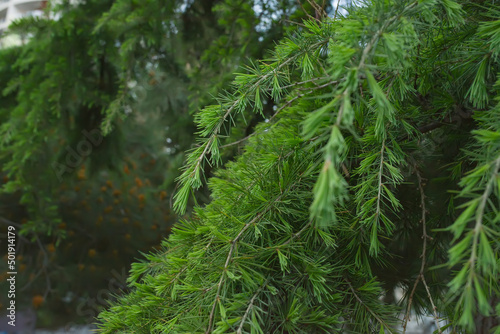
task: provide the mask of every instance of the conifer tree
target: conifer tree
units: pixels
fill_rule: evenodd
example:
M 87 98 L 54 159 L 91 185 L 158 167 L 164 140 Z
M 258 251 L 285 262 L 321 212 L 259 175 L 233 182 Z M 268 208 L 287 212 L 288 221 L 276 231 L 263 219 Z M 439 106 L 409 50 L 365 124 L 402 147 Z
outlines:
M 208 181 L 213 200 L 207 205 L 196 207 L 190 219 L 180 220 L 161 250 L 134 264 L 128 281 L 132 290 L 99 316 L 101 333 L 396 333 L 400 322 L 405 330 L 411 311 L 433 315 L 438 333 L 448 329 L 458 333 L 499 333 L 500 204 L 500 110 L 497 102 L 500 42 L 500 7 L 492 1 L 366 1 L 363 6 L 348 8 L 346 15 L 312 18 L 279 42 L 271 56 L 238 74 L 230 91 L 196 115 L 200 145 L 189 152 L 176 196 L 175 209 L 184 213 L 189 195 L 205 183 L 204 166 L 219 166 L 225 149 L 231 144 L 243 146 L 243 153 L 220 169 Z M 231 126 L 250 114 L 262 112 L 267 97 L 276 102 L 275 113 L 245 138 L 232 137 Z M 404 289 L 404 300 L 395 300 L 392 292 L 396 285 Z
M 99 307 L 92 303 L 92 298 L 102 301 L 100 293 L 114 280 L 113 273 L 125 269 L 139 252 L 157 245 L 168 232 L 175 216 L 168 205 L 184 151 L 192 145 L 194 128 L 190 111 L 214 102 L 212 96 L 234 77 L 233 72 L 239 65 L 261 57 L 264 51 L 280 38 L 288 25 L 278 23 L 283 15 L 288 17 L 295 9 L 294 0 L 279 0 L 273 8 L 283 11 L 281 16 L 261 6 L 261 15 L 246 1 L 87 0 L 83 1 L 55 1 L 46 7 L 47 15 L 40 17 L 24 17 L 10 25 L 9 32 L 25 36 L 23 44 L 0 50 L 0 234 L 11 224 L 19 234 L 17 253 L 20 276 L 16 283 L 22 292 L 17 301 L 19 307 L 32 306 L 32 300 L 44 301 L 39 310 L 39 326 L 52 326 L 69 321 L 60 314 L 88 317 L 82 321 L 90 321 Z M 7 285 L 1 285 L 0 304 L 7 304 Z M 8 262 L 2 262 L 0 272 L 6 275 Z M 206 196 L 200 190 L 197 199 L 204 202 Z M 266 30 L 253 29 L 264 21 Z M 81 307 L 84 300 L 89 300 L 90 307 Z M 243 122 L 237 131 L 247 131 Z M 269 102 L 265 114 L 273 111 Z M 262 116 L 255 114 L 251 124 Z

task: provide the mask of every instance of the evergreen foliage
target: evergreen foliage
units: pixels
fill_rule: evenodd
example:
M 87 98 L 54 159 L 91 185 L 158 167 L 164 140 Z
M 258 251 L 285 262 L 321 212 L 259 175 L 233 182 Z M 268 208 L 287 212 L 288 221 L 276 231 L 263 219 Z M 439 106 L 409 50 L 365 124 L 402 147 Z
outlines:
M 247 137 L 235 140 L 234 144 L 245 143 L 242 155 L 220 168 L 208 182 L 213 199 L 208 205 L 196 208 L 191 219 L 180 221 L 161 250 L 134 265 L 128 282 L 132 290 L 100 315 L 101 333 L 325 333 L 342 332 L 365 333 L 395 333 L 400 313 L 405 329 L 410 309 L 434 315 L 438 332 L 446 328 L 463 333 L 499 333 L 500 299 L 499 286 L 500 110 L 497 102 L 500 42 L 500 8 L 493 1 L 365 1 L 362 6 L 349 8 L 347 15 L 308 21 L 279 42 L 269 58 L 250 67 L 236 77 L 231 91 L 218 97 L 218 104 L 204 108 L 196 116 L 200 144 L 189 152 L 176 197 L 175 209 L 184 213 L 190 193 L 203 185 L 206 165 L 220 165 L 226 146 L 222 143 L 240 119 L 262 111 L 264 97 L 276 102 L 276 110 Z M 395 285 L 403 288 L 406 296 L 399 302 L 391 296 Z
M 102 289 L 108 288 L 114 272 L 125 270 L 140 252 L 157 246 L 176 218 L 169 204 L 185 151 L 193 145 L 195 130 L 191 115 L 194 110 L 214 102 L 213 96 L 234 78 L 233 70 L 258 58 L 282 36 L 288 25 L 279 22 L 284 17 L 300 17 L 294 0 L 276 1 L 272 12 L 265 1 L 257 1 L 260 13 L 246 1 L 171 1 L 87 0 L 50 2 L 41 17 L 25 17 L 11 24 L 8 32 L 22 36 L 22 44 L 0 50 L 0 177 L 2 181 L 0 195 L 0 233 L 6 232 L 8 225 L 16 226 L 19 236 L 17 259 L 20 275 L 17 282 L 20 293 L 17 303 L 21 307 L 37 307 L 39 326 L 66 325 L 67 316 L 77 315 L 88 318 L 78 320 L 89 322 L 102 305 L 92 304 L 92 300 L 102 302 Z M 233 129 L 236 134 L 250 131 L 263 116 L 255 114 L 247 125 L 242 122 Z M 90 132 L 95 137 L 99 129 L 101 134 L 95 144 L 89 143 L 83 131 Z M 0 304 L 8 305 L 6 285 L 1 285 Z M 6 260 L 0 264 L 0 277 L 6 278 L 8 270 Z M 264 116 L 271 113 L 273 104 L 265 100 Z M 199 202 L 207 201 L 206 193 L 201 191 L 196 195 Z M 224 160 L 235 154 L 230 150 L 226 150 Z

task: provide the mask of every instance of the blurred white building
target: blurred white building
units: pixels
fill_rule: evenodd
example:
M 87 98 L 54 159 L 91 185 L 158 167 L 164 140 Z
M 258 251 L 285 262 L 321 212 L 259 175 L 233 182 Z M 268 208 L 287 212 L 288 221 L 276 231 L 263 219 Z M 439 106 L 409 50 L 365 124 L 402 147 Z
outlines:
M 44 9 L 46 8 L 48 1 L 46 0 L 0 0 L 0 48 L 18 44 L 22 42 L 21 37 L 14 35 L 3 36 L 12 21 L 27 16 L 40 16 L 44 15 Z

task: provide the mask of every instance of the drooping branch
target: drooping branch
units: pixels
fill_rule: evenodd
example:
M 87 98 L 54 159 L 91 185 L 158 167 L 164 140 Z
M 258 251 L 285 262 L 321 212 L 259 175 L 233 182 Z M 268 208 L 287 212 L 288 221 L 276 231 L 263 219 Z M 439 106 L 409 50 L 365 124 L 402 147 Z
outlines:
M 219 280 L 217 284 L 217 290 L 216 295 L 212 304 L 212 308 L 209 317 L 209 322 L 208 327 L 205 333 L 207 334 L 212 332 L 212 328 L 214 320 L 216 307 L 221 295 L 221 291 L 226 277 L 226 273 L 235 250 L 238 242 L 248 228 L 254 224 L 262 218 L 264 214 L 268 213 L 273 207 L 273 204 L 280 201 L 283 196 L 287 192 L 282 192 L 284 193 L 279 194 L 276 198 L 268 203 L 265 209 L 258 213 L 253 219 L 246 223 L 237 235 L 231 242 L 231 244 L 224 266 L 223 271 Z M 300 178 L 288 187 L 289 191 L 296 183 L 300 182 L 301 178 Z
M 237 334 L 242 334 L 242 330 L 246 319 L 250 313 L 251 310 L 257 297 L 261 292 L 266 285 L 269 280 L 269 278 L 267 278 L 264 283 L 260 286 L 254 294 L 250 301 L 248 306 L 241 320 L 240 326 L 238 327 Z
M 178 179 L 182 185 L 181 191 L 174 196 L 175 201 L 174 206 L 174 210 L 181 212 L 185 211 L 189 192 L 186 190 L 196 188 L 202 166 L 208 155 L 211 150 L 213 151 L 213 145 L 216 145 L 217 150 L 220 148 L 218 142 L 218 137 L 223 126 L 240 104 L 244 103 L 250 94 L 259 89 L 270 78 L 277 75 L 280 70 L 301 56 L 305 54 L 310 50 L 315 50 L 329 41 L 327 40 L 322 40 L 311 45 L 307 48 L 302 49 L 298 52 L 284 61 L 277 63 L 274 68 L 261 76 L 253 83 L 249 83 L 248 87 L 241 87 L 246 91 L 228 105 L 224 113 L 214 124 L 214 126 L 208 138 L 199 148 L 201 152 L 198 154 L 192 154 L 187 160 L 192 162 L 187 166 L 182 174 Z M 212 154 L 211 161 L 216 161 L 217 157 Z
M 283 246 L 286 245 L 290 243 L 301 235 L 306 229 L 310 227 L 313 221 L 314 220 L 309 220 L 307 224 L 305 224 L 303 228 L 296 233 L 291 236 L 288 240 L 281 245 L 279 246 Z
M 418 180 L 418 187 L 420 194 L 420 204 L 422 211 L 421 215 L 422 231 L 422 236 L 423 242 L 421 258 L 422 258 L 420 270 L 418 275 L 416 279 L 412 290 L 409 297 L 406 314 L 404 318 L 403 329 L 403 334 L 406 332 L 407 324 L 410 318 L 410 313 L 414 295 L 417 287 L 420 281 L 422 281 L 426 289 L 428 297 L 432 306 L 432 311 L 434 315 L 434 320 L 438 330 L 438 334 L 442 333 L 441 329 L 439 325 L 439 318 L 437 313 L 437 309 L 434 303 L 432 296 L 425 280 L 424 271 L 425 273 L 426 263 L 427 241 L 429 237 L 427 234 L 426 223 L 426 216 L 425 193 L 423 187 L 423 180 L 420 172 L 417 167 L 415 162 L 413 162 L 413 168 Z
M 376 215 L 377 219 L 380 216 L 381 212 L 382 189 L 383 185 L 383 174 L 384 158 L 385 142 L 385 138 L 382 143 L 381 149 L 380 152 L 380 162 L 379 169 L 378 174 L 379 172 L 378 179 L 378 183 L 377 188 L 378 186 L 377 200 L 376 211 Z
M 476 216 L 475 223 L 473 231 L 473 239 L 471 255 L 469 260 L 470 268 L 468 280 L 468 284 L 472 285 L 473 278 L 475 269 L 475 264 L 477 260 L 477 251 L 479 240 L 479 235 L 483 226 L 483 219 L 487 202 L 493 189 L 496 184 L 500 169 L 500 155 L 494 162 L 494 169 L 489 181 L 486 186 L 484 191 L 480 198 L 480 202 L 476 212 Z
M 306 95 L 310 94 L 319 89 L 321 89 L 338 83 L 338 81 L 332 81 L 316 87 L 315 87 L 304 93 L 300 93 L 286 102 L 286 103 L 276 110 L 276 112 L 266 121 L 270 122 L 284 109 L 290 106 L 293 102 L 302 97 Z M 236 145 L 247 140 L 255 135 L 261 133 L 259 132 L 254 132 L 249 135 L 242 138 L 234 142 L 220 146 L 220 148 L 224 148 Z M 293 86 L 295 85 L 291 85 L 289 86 Z M 307 81 L 308 82 L 312 80 Z
M 378 316 L 376 314 L 371 308 L 366 305 L 363 301 L 357 294 L 354 288 L 351 283 L 348 279 L 344 277 L 344 279 L 348 285 L 351 291 L 358 302 L 365 307 L 368 312 L 382 325 L 392 334 L 393 332 L 391 331 L 389 326 Z

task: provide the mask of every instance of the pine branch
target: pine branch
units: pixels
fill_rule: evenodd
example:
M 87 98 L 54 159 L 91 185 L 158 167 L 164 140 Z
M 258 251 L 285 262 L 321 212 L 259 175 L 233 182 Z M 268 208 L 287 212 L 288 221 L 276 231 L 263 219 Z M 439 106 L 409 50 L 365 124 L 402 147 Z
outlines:
M 439 259 L 449 247 L 450 269 L 462 264 L 462 269 L 449 284 L 452 297 L 461 294 L 455 313 L 462 318 L 454 325 L 473 326 L 480 314 L 491 312 L 482 301 L 491 299 L 498 272 L 497 261 L 498 189 L 496 184 L 500 171 L 499 132 L 496 126 L 498 110 L 491 112 L 477 146 L 473 146 L 465 164 L 477 166 L 462 179 L 460 197 L 470 201 L 460 206 L 450 203 L 463 213 L 448 230 L 455 234 L 452 246 L 444 233 L 435 243 L 430 241 L 427 223 L 446 214 L 440 204 L 445 189 L 426 188 L 420 167 L 441 169 L 449 156 L 445 153 L 444 159 L 432 159 L 432 154 L 441 152 L 441 147 L 433 151 L 407 143 L 399 146 L 400 138 L 412 139 L 417 132 L 426 133 L 446 124 L 468 118 L 455 109 L 444 119 L 443 112 L 451 109 L 463 99 L 475 106 L 476 96 L 461 94 L 471 82 L 477 67 L 473 56 L 463 64 L 454 61 L 479 44 L 488 50 L 489 45 L 471 28 L 449 27 L 449 15 L 460 11 L 460 5 L 453 0 L 438 2 L 408 0 L 404 2 L 373 2 L 350 12 L 347 18 L 339 18 L 339 2 L 333 19 L 323 24 L 306 21 L 302 29 L 276 48 L 274 59 L 235 79 L 235 94 L 220 99 L 221 105 L 200 112 L 197 121 L 203 141 L 188 158 L 180 183 L 185 185 L 183 195 L 202 185 L 203 165 L 220 161 L 219 149 L 242 143 L 257 135 L 259 140 L 250 140 L 243 154 L 210 181 L 213 203 L 198 209 L 199 227 L 173 232 L 172 242 L 193 244 L 166 255 L 165 270 L 138 289 L 135 304 L 146 307 L 139 325 L 128 323 L 134 330 L 151 320 L 159 331 L 190 331 L 202 328 L 208 333 L 230 331 L 240 334 L 250 331 L 285 332 L 304 329 L 309 332 L 328 330 L 322 318 L 338 316 L 347 321 L 355 320 L 352 326 L 391 332 L 393 309 L 377 300 L 380 287 L 376 282 L 392 284 L 395 280 L 411 280 L 403 313 L 404 333 L 418 299 L 433 318 L 440 334 L 439 317 L 451 316 L 450 308 L 443 308 L 428 274 L 431 256 Z M 388 262 L 391 256 L 382 249 L 382 238 L 390 239 L 394 230 L 404 239 L 412 227 L 394 223 L 403 204 L 414 198 L 399 187 L 404 181 L 402 169 L 408 163 L 417 183 L 419 208 L 405 207 L 404 217 L 418 215 L 422 224 L 421 259 L 413 278 L 405 276 L 412 273 L 396 265 L 385 275 L 373 279 L 371 268 Z M 233 118 L 251 108 L 262 111 L 262 96 L 281 100 L 281 105 L 267 121 L 273 121 L 269 126 L 261 125 L 252 134 L 228 144 L 220 145 L 222 134 L 233 126 Z M 275 292 L 268 283 L 270 279 L 282 288 L 276 298 L 293 296 L 294 308 L 266 302 Z M 307 169 L 307 182 L 302 182 L 292 159 L 286 159 L 296 151 L 306 152 L 308 158 L 299 166 Z M 388 240 L 397 250 L 409 262 L 413 257 L 412 244 L 398 245 Z M 296 323 L 274 325 L 262 317 L 260 312 L 266 312 L 267 319 L 283 319 L 294 312 Z M 344 302 L 335 300 L 337 293 L 329 288 L 339 284 L 344 287 Z M 221 240 L 207 252 L 201 251 L 212 235 Z M 424 92 L 432 108 L 418 100 L 412 88 Z M 183 291 L 181 301 L 164 295 L 167 290 Z M 497 73 L 497 64 L 483 61 L 486 73 Z M 313 44 L 327 36 L 329 46 L 312 49 Z M 348 268 L 360 273 L 359 280 L 349 281 Z M 156 286 L 174 280 L 180 289 Z M 484 83 L 492 97 L 498 89 L 491 83 Z M 301 81 L 293 83 L 295 69 L 303 74 Z M 289 275 L 279 275 L 278 260 L 281 269 L 292 268 Z M 320 91 L 335 77 L 337 86 Z M 477 117 L 488 111 L 479 109 L 474 116 L 478 124 L 482 121 Z M 169 308 L 157 310 L 161 300 L 166 300 Z M 140 299 L 154 289 L 152 301 Z M 460 34 L 459 43 L 449 36 L 451 32 Z M 345 207 L 350 214 L 335 219 Z M 447 138 L 437 144 L 453 140 L 452 134 L 444 133 Z M 338 242 L 346 249 L 327 248 Z M 372 248 L 379 247 L 380 253 L 373 257 Z M 305 291 L 305 299 L 296 298 L 301 290 Z M 438 221 L 446 230 L 447 218 Z M 115 312 L 124 316 L 129 312 L 119 309 Z M 371 236 L 365 232 L 367 226 L 372 227 Z M 284 108 L 289 108 L 286 117 L 282 117 Z M 473 24 L 482 24 L 472 16 Z M 312 204 L 310 190 L 314 182 Z M 127 300 L 122 305 L 135 305 Z M 344 175 L 352 175 L 347 183 Z M 161 321 L 170 325 L 163 329 Z M 274 247 L 280 250 L 276 258 Z
M 475 263 L 477 260 L 477 250 L 479 235 L 483 226 L 483 218 L 485 211 L 485 207 L 489 197 L 492 191 L 493 186 L 496 184 L 499 173 L 500 165 L 500 155 L 494 162 L 494 169 L 492 173 L 484 191 L 480 198 L 480 202 L 476 212 L 476 216 L 475 225 L 473 231 L 473 237 L 472 250 L 471 255 L 469 260 L 470 266 L 468 281 L 468 285 L 472 287 L 472 282 L 475 269 Z
M 321 89 L 329 86 L 334 84 L 338 84 L 338 81 L 331 81 L 325 84 L 321 85 L 320 85 L 304 93 L 299 94 L 289 100 L 283 105 L 279 108 L 276 111 L 268 120 L 268 122 L 270 122 L 284 109 L 290 106 L 293 102 L 306 95 L 310 94 L 319 89 Z M 247 140 L 252 137 L 262 132 L 254 132 L 249 135 L 234 142 L 220 146 L 220 148 L 224 148 L 236 145 Z M 313 80 L 307 80 L 309 81 L 304 81 L 306 82 L 310 82 Z M 289 86 L 293 86 L 295 85 L 291 85 Z
M 219 119 L 208 139 L 203 144 L 203 149 L 197 157 L 191 156 L 188 159 L 194 158 L 192 166 L 186 166 L 186 169 L 178 179 L 183 185 L 181 191 L 177 193 L 175 197 L 174 210 L 182 214 L 185 210 L 189 194 L 185 187 L 189 186 L 190 189 L 197 188 L 198 177 L 200 174 L 203 161 L 204 162 L 209 151 L 219 135 L 223 125 L 235 109 L 238 106 L 246 101 L 247 97 L 273 76 L 277 76 L 279 71 L 293 61 L 312 50 L 316 50 L 320 46 L 328 42 L 328 40 L 323 40 L 309 46 L 290 56 L 284 61 L 278 63 L 275 68 L 271 69 L 266 73 L 258 78 L 255 82 L 248 87 L 240 87 L 240 90 L 244 88 L 245 90 L 240 97 L 234 100 L 226 111 Z M 212 155 L 211 162 L 216 162 L 218 157 Z M 217 152 L 220 148 L 216 142 Z
M 332 134 L 330 138 L 331 147 L 337 147 L 326 151 L 324 161 L 324 167 L 315 186 L 313 203 L 311 207 L 311 215 L 316 218 L 323 216 L 323 220 L 334 218 L 336 216 L 330 206 L 334 205 L 341 204 L 347 196 L 347 183 L 341 175 L 339 182 L 328 182 L 328 185 L 319 183 L 321 182 L 325 183 L 333 177 L 339 177 L 335 174 L 339 174 L 337 169 L 342 163 L 341 153 L 344 149 L 335 146 L 345 146 L 344 139 L 340 130 L 346 106 L 352 110 L 350 99 L 352 87 L 357 85 L 361 70 L 364 70 L 367 66 L 366 62 L 371 52 L 375 47 L 381 37 L 386 31 L 391 24 L 400 18 L 409 10 L 418 5 L 418 0 L 409 5 L 400 13 L 386 20 L 363 49 L 358 65 L 351 69 L 356 69 L 357 76 L 355 80 L 348 75 L 342 91 L 337 95 L 343 102 L 337 113 L 335 125 L 332 128 Z M 365 73 L 374 95 L 384 107 L 390 107 L 386 97 L 376 96 L 380 91 L 378 85 L 371 72 L 367 71 Z M 345 128 L 349 129 L 354 121 L 354 117 L 351 117 L 349 124 L 345 124 Z M 318 131 L 319 125 L 312 129 L 308 129 L 309 133 Z M 334 171 L 329 170 L 332 165 L 334 165 Z M 370 250 L 374 249 L 372 244 Z M 329 177 L 325 176 L 330 173 Z M 332 216 L 327 218 L 324 216 Z
M 248 306 L 241 320 L 240 326 L 238 327 L 237 334 L 242 334 L 242 330 L 245 323 L 245 321 L 249 314 L 252 308 L 255 301 L 255 300 L 266 285 L 269 280 L 269 276 L 265 281 L 257 290 L 254 294 L 250 301 Z
M 281 247 L 290 243 L 297 238 L 308 228 L 312 225 L 313 220 L 309 220 L 308 222 L 301 230 L 296 233 L 292 235 L 293 236 L 281 245 L 277 247 Z
M 303 51 L 288 59 L 278 65 L 277 67 L 261 77 L 249 88 L 246 91 L 240 98 L 235 100 L 230 107 L 226 112 L 220 119 L 218 124 L 214 130 L 212 135 L 209 140 L 210 144 L 219 133 L 222 126 L 226 121 L 228 117 L 231 113 L 247 96 L 248 92 L 252 92 L 271 76 L 276 75 L 279 70 L 288 64 L 307 51 Z M 197 160 L 195 169 L 197 169 L 207 152 L 208 144 L 203 152 Z M 324 44 L 326 42 L 323 42 L 312 45 L 310 49 L 314 49 L 320 45 Z
M 224 115 L 220 118 L 218 123 L 208 141 L 204 144 L 205 146 L 204 150 L 196 160 L 196 162 L 192 172 L 188 176 L 192 178 L 198 172 L 202 162 L 207 154 L 209 148 L 213 141 L 215 140 L 219 133 L 223 124 L 224 124 L 229 116 L 236 107 L 246 98 L 248 93 L 244 93 L 240 98 L 235 100 L 227 110 Z M 275 69 L 264 75 L 246 91 L 252 91 L 256 88 L 266 80 L 272 75 L 276 75 L 277 71 L 295 59 L 294 57 L 291 57 L 286 60 L 277 66 Z
M 234 252 L 236 248 L 237 243 L 242 236 L 245 231 L 252 225 L 262 218 L 262 216 L 271 210 L 276 202 L 280 201 L 286 192 L 283 192 L 277 196 L 274 200 L 270 201 L 265 209 L 257 214 L 252 220 L 245 224 L 238 234 L 231 242 L 231 246 L 224 265 L 223 272 L 221 276 L 217 285 L 217 290 L 216 294 L 209 317 L 209 322 L 208 327 L 205 333 L 207 334 L 211 333 L 214 319 L 217 302 L 220 300 L 221 290 L 226 276 L 226 272 L 228 268 Z M 301 180 L 299 179 L 290 185 L 288 189 L 289 190 L 297 183 Z
M 372 48 L 375 46 L 379 39 L 388 27 L 388 26 L 401 17 L 404 13 L 404 11 L 399 14 L 392 17 L 386 20 L 385 21 L 381 28 L 374 34 L 372 38 L 363 51 L 358 67 L 360 69 L 364 67 L 365 66 L 365 62 Z M 418 4 L 418 1 L 411 3 L 407 8 L 406 6 L 405 10 L 408 10 L 414 7 Z
M 379 216 L 381 212 L 380 203 L 381 205 L 382 185 L 383 169 L 384 159 L 385 141 L 385 137 L 382 142 L 382 144 L 380 152 L 380 162 L 378 174 L 378 186 L 377 184 L 378 190 L 377 198 L 376 211 L 376 217 L 380 217 Z
M 316 85 L 316 81 L 325 80 L 325 79 L 329 79 L 329 77 L 316 77 L 311 79 L 293 83 L 294 84 L 287 85 L 280 88 L 283 89 L 295 88 L 295 87 L 303 85 L 307 83 L 312 83 Z
M 365 307 L 368 312 L 383 326 L 392 334 L 393 332 L 391 331 L 389 326 L 369 307 L 363 301 L 358 295 L 353 287 L 351 283 L 348 279 L 344 277 L 344 279 L 347 283 L 351 291 L 358 302 Z

